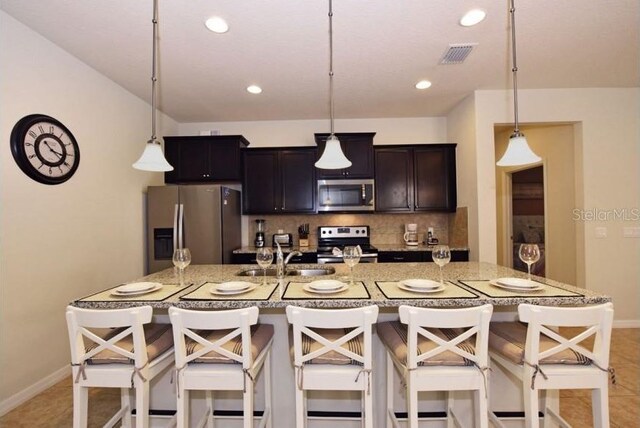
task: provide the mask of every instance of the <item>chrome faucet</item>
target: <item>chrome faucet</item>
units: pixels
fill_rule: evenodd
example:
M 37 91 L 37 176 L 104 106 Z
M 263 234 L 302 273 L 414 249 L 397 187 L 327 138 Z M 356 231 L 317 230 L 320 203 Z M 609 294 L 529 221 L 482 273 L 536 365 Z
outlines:
M 278 280 L 283 279 L 286 275 L 286 269 L 287 265 L 292 257 L 297 256 L 302 256 L 302 253 L 298 251 L 293 251 L 288 254 L 286 258 L 284 256 L 280 244 L 276 242 L 277 247 L 276 260 L 276 276 Z

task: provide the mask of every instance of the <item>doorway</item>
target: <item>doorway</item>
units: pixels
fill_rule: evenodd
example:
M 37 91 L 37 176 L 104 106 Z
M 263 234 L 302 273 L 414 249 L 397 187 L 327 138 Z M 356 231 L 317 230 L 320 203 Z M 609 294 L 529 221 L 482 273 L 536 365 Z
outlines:
M 540 250 L 540 260 L 531 266 L 531 273 L 540 276 L 545 276 L 545 221 L 544 166 L 541 165 L 509 173 L 511 177 L 511 256 L 511 267 L 517 270 L 527 272 L 527 265 L 519 259 L 519 249 L 522 244 L 537 244 Z

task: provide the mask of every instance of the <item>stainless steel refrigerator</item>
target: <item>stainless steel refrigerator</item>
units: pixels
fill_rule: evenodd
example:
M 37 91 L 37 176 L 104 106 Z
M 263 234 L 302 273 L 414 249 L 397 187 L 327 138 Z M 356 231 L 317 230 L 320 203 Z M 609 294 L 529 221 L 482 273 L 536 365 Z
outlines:
M 231 263 L 232 251 L 241 246 L 241 212 L 239 191 L 219 185 L 168 185 L 164 186 L 149 186 L 147 194 L 147 216 L 148 272 L 152 273 L 173 266 L 172 257 L 174 249 L 178 246 L 189 248 L 192 256 L 192 264 L 214 264 Z

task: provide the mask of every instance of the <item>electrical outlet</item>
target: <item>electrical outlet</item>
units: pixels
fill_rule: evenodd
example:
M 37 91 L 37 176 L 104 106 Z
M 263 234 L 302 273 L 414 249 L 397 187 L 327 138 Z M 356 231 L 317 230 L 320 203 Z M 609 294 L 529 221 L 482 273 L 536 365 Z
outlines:
M 623 230 L 623 237 L 628 238 L 640 238 L 640 227 L 624 227 Z
M 608 237 L 607 236 L 607 228 L 605 227 L 596 227 L 595 230 L 595 237 L 600 239 Z

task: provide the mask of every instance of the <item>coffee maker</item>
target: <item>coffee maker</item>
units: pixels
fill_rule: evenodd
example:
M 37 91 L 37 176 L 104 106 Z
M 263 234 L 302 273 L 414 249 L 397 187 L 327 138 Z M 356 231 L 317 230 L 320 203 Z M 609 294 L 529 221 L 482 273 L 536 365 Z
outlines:
M 405 224 L 405 232 L 403 238 L 406 245 L 411 246 L 418 246 L 418 229 L 417 224 Z
M 257 248 L 261 248 L 265 246 L 265 220 L 263 219 L 257 219 L 255 220 L 256 224 L 256 234 L 254 242 L 255 247 Z

